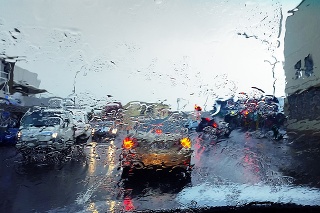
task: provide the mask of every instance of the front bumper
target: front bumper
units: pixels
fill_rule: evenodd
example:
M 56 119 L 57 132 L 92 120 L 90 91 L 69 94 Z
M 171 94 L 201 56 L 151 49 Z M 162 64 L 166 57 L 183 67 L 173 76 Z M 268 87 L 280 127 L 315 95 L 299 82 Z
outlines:
M 61 140 L 40 141 L 38 141 L 40 140 L 32 140 L 28 141 L 18 141 L 16 144 L 16 148 L 21 151 L 22 150 L 26 151 L 31 150 L 36 150 L 55 151 L 60 151 L 65 149 L 73 145 L 73 142 L 64 142 Z

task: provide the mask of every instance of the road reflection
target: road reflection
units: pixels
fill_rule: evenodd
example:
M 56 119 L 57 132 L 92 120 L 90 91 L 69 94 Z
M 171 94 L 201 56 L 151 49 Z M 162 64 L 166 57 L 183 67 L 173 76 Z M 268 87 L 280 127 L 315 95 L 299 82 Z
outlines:
M 87 209 L 89 212 L 94 213 L 99 213 L 98 209 L 96 207 L 94 202 L 90 203 L 88 208 Z
M 93 175 L 95 173 L 97 165 L 97 161 L 96 159 L 98 155 L 97 156 L 96 149 L 96 143 L 92 142 L 92 146 L 90 148 L 89 156 L 89 160 L 90 162 L 88 168 L 89 166 L 88 171 L 89 175 Z
M 121 150 L 121 137 L 105 142 L 91 142 L 86 146 L 82 155 L 75 153 L 71 159 L 60 165 L 27 165 L 22 162 L 21 156 L 16 154 L 15 148 L 6 148 L 0 149 L 1 165 L 1 170 L 6 171 L 1 177 L 0 192 L 3 196 L 3 203 L 0 207 L 9 212 L 18 212 L 22 209 L 44 212 L 51 208 L 52 212 L 108 212 L 115 213 L 120 211 L 129 212 L 151 208 L 156 209 L 167 209 L 179 207 L 177 197 L 189 190 L 200 200 L 203 193 L 201 186 L 205 183 L 222 190 L 215 194 L 222 201 L 230 201 L 240 194 L 234 193 L 231 186 L 236 189 L 243 190 L 248 186 L 257 185 L 259 190 L 264 186 L 272 193 L 284 193 L 283 187 L 289 187 L 293 184 L 300 185 L 314 183 L 319 187 L 319 170 L 309 170 L 319 158 L 317 150 L 302 152 L 288 147 L 289 142 L 278 141 L 274 142 L 267 139 L 258 139 L 239 131 L 234 131 L 228 140 L 215 142 L 197 139 L 197 134 L 193 138 L 194 155 L 191 162 L 194 166 L 190 178 L 184 179 L 176 173 L 168 171 L 138 171 L 131 179 L 121 179 L 121 171 L 118 157 Z M 191 191 L 198 188 L 202 190 L 195 194 Z M 222 187 L 227 193 L 223 194 Z
M 143 171 L 136 172 L 134 176 L 129 179 L 124 179 L 119 182 L 120 192 L 118 199 L 122 199 L 123 211 L 131 211 L 137 208 L 143 208 L 147 207 L 144 201 L 157 202 L 157 205 L 170 205 L 169 202 L 163 204 L 163 200 L 171 200 L 182 190 L 187 187 L 191 187 L 191 177 L 180 177 L 180 174 L 177 172 L 172 172 L 168 170 L 160 170 L 156 171 L 153 170 Z

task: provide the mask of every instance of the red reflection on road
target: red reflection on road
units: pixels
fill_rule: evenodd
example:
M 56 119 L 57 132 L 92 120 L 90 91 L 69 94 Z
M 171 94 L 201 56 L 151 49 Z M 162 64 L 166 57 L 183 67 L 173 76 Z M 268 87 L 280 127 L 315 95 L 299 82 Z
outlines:
M 201 141 L 204 141 L 199 137 L 197 137 L 196 140 L 196 142 L 194 146 L 195 148 L 195 158 L 199 163 L 201 159 L 201 157 L 202 155 L 205 150 L 205 146 L 204 148 L 201 144 Z
M 132 199 L 128 198 L 125 198 L 123 201 L 124 210 L 127 211 L 131 211 L 135 209 L 135 207 L 134 207 Z
M 258 156 L 247 147 L 245 148 L 244 149 L 244 156 L 243 158 L 244 166 L 247 177 L 251 177 L 249 178 L 256 183 L 257 183 L 261 181 L 259 174 L 260 176 L 260 169 Z

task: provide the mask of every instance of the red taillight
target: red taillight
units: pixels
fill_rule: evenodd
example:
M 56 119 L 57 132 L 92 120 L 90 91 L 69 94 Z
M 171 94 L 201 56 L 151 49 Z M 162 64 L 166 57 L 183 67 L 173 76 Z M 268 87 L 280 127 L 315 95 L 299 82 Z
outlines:
M 204 119 L 208 122 L 210 122 L 210 118 L 206 118 Z
M 133 211 L 135 208 L 133 204 L 133 203 L 132 199 L 128 198 L 125 198 L 123 202 L 123 204 L 126 212 L 127 211 Z
M 215 129 L 216 128 L 218 127 L 218 124 L 214 122 L 212 125 Z
M 123 141 L 123 148 L 128 149 L 129 149 L 133 148 L 135 144 L 135 140 L 132 138 L 126 137 Z
M 161 134 L 162 132 L 162 130 L 160 129 L 156 129 L 155 132 L 157 134 Z

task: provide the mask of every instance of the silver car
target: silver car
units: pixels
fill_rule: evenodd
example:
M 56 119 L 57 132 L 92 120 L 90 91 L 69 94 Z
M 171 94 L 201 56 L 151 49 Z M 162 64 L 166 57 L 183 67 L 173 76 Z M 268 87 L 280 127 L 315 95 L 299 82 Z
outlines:
M 32 155 L 36 153 L 49 153 L 55 151 L 62 151 L 66 150 L 71 147 L 74 143 L 75 137 L 74 124 L 70 112 L 60 109 L 39 109 L 35 110 L 29 111 L 22 117 L 20 124 L 20 128 L 17 136 L 18 140 L 16 146 L 17 149 L 25 156 Z
M 131 176 L 138 170 L 158 170 L 181 171 L 186 175 L 190 175 L 191 167 L 192 144 L 190 139 L 188 136 L 188 131 L 180 124 L 164 119 L 154 119 L 138 126 L 135 130 L 124 137 L 122 145 L 122 150 L 120 156 L 121 166 L 123 170 L 122 173 L 122 178 L 126 178 Z

